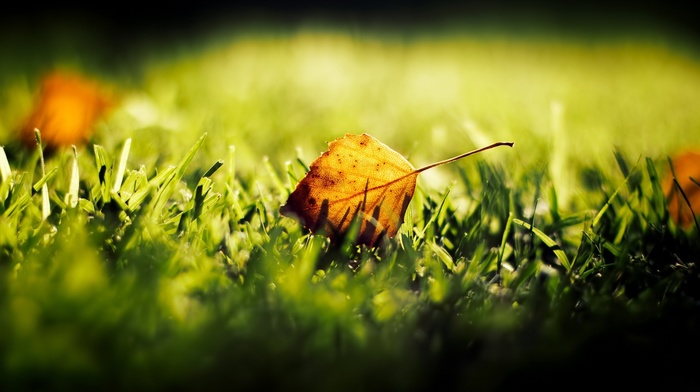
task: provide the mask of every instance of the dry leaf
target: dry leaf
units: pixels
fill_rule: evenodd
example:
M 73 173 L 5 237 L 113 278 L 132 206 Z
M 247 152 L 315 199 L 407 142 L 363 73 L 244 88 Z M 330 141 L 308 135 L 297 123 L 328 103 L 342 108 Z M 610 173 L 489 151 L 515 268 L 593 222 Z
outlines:
M 514 145 L 510 142 L 500 142 L 453 158 L 416 169 L 401 155 L 368 134 L 357 135 L 348 134 L 328 144 L 330 148 L 312 163 L 309 171 L 296 187 L 280 210 L 282 215 L 299 218 L 303 225 L 315 233 L 321 231 L 333 239 L 345 235 L 356 217 L 360 221 L 357 243 L 373 246 L 384 236 L 392 237 L 396 235 L 415 190 L 417 176 L 422 171 L 501 145 Z
M 700 152 L 696 151 L 688 151 L 678 154 L 672 158 L 673 172 L 669 171 L 663 182 L 663 188 L 667 197 L 667 207 L 671 217 L 679 226 L 686 228 L 690 227 L 694 222 L 694 217 L 693 212 L 697 215 L 700 210 L 700 180 Z M 680 187 L 688 200 L 687 202 L 678 188 Z M 678 183 L 677 187 L 674 181 L 673 171 L 675 174 L 675 178 Z
M 85 143 L 92 134 L 95 122 L 103 115 L 113 103 L 112 99 L 97 82 L 88 80 L 79 75 L 58 71 L 47 75 L 42 80 L 39 96 L 30 115 L 20 130 L 20 139 L 26 147 L 33 148 L 36 144 L 34 129 L 40 129 L 42 141 L 48 150 L 63 146 L 78 145 Z

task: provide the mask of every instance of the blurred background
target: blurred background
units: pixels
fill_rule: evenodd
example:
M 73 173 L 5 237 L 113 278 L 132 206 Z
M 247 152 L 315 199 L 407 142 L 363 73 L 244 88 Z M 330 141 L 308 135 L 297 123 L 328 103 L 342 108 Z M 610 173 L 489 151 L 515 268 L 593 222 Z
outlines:
M 494 0 L 490 1 L 480 0 L 379 0 L 335 1 L 305 0 L 290 2 L 276 0 L 246 1 L 208 1 L 178 3 L 146 3 L 133 0 L 128 0 L 105 5 L 97 3 L 85 4 L 73 1 L 35 5 L 30 3 L 16 2 L 2 11 L 1 17 L 5 27 L 16 28 L 21 25 L 29 24 L 36 28 L 42 23 L 59 24 L 61 20 L 74 22 L 91 23 L 115 34 L 112 38 L 116 38 L 142 34 L 146 32 L 185 32 L 192 28 L 210 28 L 210 22 L 240 23 L 266 19 L 290 22 L 301 21 L 311 18 L 331 19 L 339 21 L 407 27 L 448 19 L 460 19 L 474 23 L 488 19 L 512 23 L 540 23 L 571 27 L 571 23 L 583 25 L 590 29 L 607 24 L 648 23 L 665 25 L 697 34 L 699 29 L 689 4 L 680 0 L 662 1 L 620 1 L 614 2 L 598 0 L 569 4 L 548 0 Z
M 700 37 L 700 28 L 688 4 L 679 0 L 663 1 L 627 1 L 615 2 L 599 0 L 570 4 L 546 0 L 517 1 L 513 0 L 435 0 L 327 1 L 305 0 L 292 2 L 267 0 L 259 1 L 208 1 L 179 3 L 163 2 L 146 3 L 133 0 L 128 0 L 109 4 L 68 1 L 37 5 L 27 2 L 15 2 L 0 13 L 0 27 L 4 66 L 27 59 L 13 57 L 13 49 L 22 51 L 30 46 L 37 59 L 50 60 L 55 50 L 90 50 L 90 56 L 103 67 L 118 67 L 147 47 L 171 44 L 176 41 L 192 41 L 220 30 L 287 28 L 313 23 L 344 28 L 349 34 L 366 30 L 403 32 L 416 30 L 438 32 L 445 29 L 496 29 L 516 33 L 545 29 L 551 34 L 582 33 L 588 35 L 604 35 L 624 31 L 676 34 L 696 42 Z
M 264 158 L 281 171 L 285 163 L 300 158 L 308 164 L 334 139 L 348 133 L 369 132 L 420 166 L 499 140 L 516 141 L 515 151 L 483 154 L 513 168 L 545 167 L 561 186 L 564 201 L 593 181 L 586 174 L 611 165 L 617 148 L 632 161 L 645 155 L 663 162 L 666 155 L 700 143 L 698 48 L 700 30 L 687 6 L 679 1 L 616 2 L 600 1 L 572 4 L 549 1 L 296 1 L 214 1 L 157 4 L 131 1 L 82 5 L 70 2 L 44 4 L 16 3 L 0 15 L 0 144 L 11 143 L 34 101 L 42 75 L 57 68 L 72 69 L 103 82 L 122 97 L 108 120 L 97 123 L 93 141 L 113 150 L 128 137 L 138 137 L 132 148 L 134 164 L 151 168 L 176 161 L 204 131 L 211 136 L 195 164 L 205 168 L 227 155 L 228 145 L 237 147 L 237 169 L 252 176 L 264 173 Z M 434 187 L 443 187 L 455 176 L 440 168 L 424 177 Z

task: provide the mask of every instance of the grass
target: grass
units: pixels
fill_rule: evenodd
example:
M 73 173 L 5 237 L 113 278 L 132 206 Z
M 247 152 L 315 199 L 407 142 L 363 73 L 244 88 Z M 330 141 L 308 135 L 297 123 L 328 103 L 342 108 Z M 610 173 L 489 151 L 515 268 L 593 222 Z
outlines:
M 699 141 L 700 63 L 693 47 L 663 36 L 559 36 L 547 33 L 518 36 L 507 33 L 451 30 L 438 33 L 363 32 L 305 26 L 292 31 L 223 30 L 209 39 L 157 49 L 146 44 L 127 62 L 98 67 L 92 61 L 103 52 L 60 53 L 45 64 L 6 65 L 0 96 L 0 137 L 11 146 L 15 126 L 30 106 L 41 67 L 67 66 L 92 70 L 124 93 L 120 106 L 97 126 L 92 144 L 48 155 L 7 147 L 0 189 L 0 390 L 204 390 L 209 389 L 420 390 L 437 388 L 492 391 L 534 386 L 547 389 L 575 386 L 688 388 L 699 347 L 698 227 L 680 228 L 669 217 L 660 183 L 668 168 L 667 156 Z M 515 140 L 515 148 L 497 150 L 424 173 L 398 236 L 379 249 L 356 248 L 350 242 L 332 246 L 324 237 L 309 235 L 297 222 L 279 215 L 279 207 L 327 142 L 348 133 L 368 132 L 403 154 L 417 167 L 499 140 Z

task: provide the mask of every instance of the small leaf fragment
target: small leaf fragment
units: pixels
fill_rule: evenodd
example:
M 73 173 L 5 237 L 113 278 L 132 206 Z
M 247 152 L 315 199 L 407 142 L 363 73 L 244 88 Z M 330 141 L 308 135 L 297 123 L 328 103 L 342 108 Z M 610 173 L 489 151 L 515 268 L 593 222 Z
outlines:
M 663 181 L 663 189 L 666 196 L 667 207 L 671 218 L 680 226 L 684 228 L 690 228 L 696 221 L 696 216 L 700 211 L 700 185 L 697 184 L 700 179 L 700 150 L 689 150 L 677 154 L 669 159 L 670 169 Z

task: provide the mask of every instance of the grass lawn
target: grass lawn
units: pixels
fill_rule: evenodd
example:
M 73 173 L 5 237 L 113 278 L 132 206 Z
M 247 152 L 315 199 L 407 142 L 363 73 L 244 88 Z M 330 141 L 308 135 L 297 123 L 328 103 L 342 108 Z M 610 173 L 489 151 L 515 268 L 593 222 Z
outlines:
M 550 390 L 589 387 L 691 389 L 700 346 L 700 233 L 696 222 L 681 226 L 673 220 L 665 199 L 670 157 L 700 143 L 700 53 L 693 40 L 671 31 L 625 27 L 598 32 L 451 23 L 410 29 L 315 23 L 226 26 L 165 38 L 116 39 L 78 29 L 21 29 L 0 43 L 0 173 L 0 390 L 331 390 L 507 390 L 531 386 Z M 278 212 L 314 160 L 338 137 L 369 132 L 418 167 L 499 141 L 515 141 L 514 148 L 498 148 L 422 173 L 398 234 L 375 248 L 353 246 L 352 237 L 335 244 Z M 97 80 L 114 98 L 113 107 L 94 123 L 89 142 L 43 151 L 18 144 L 18 130 L 34 106 L 42 75 L 60 68 Z

